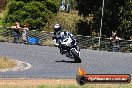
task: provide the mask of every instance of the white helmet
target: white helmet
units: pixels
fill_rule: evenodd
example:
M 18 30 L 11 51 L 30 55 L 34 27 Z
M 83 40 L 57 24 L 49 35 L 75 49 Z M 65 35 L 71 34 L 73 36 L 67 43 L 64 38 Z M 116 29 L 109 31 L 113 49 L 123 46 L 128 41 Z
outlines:
M 56 24 L 55 23 L 54 28 L 59 28 L 60 26 L 60 24 Z
M 54 31 L 57 33 L 61 31 L 61 27 L 60 24 L 55 24 L 54 27 Z

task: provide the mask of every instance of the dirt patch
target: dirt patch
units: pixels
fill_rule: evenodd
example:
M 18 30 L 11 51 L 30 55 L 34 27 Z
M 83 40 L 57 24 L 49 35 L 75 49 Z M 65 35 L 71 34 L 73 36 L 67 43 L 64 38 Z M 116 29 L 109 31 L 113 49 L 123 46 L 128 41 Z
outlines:
M 12 60 L 4 57 L 0 57 L 0 72 L 14 71 L 23 70 L 25 70 L 31 68 L 31 64 L 24 62 L 16 60 Z
M 25 86 L 23 85 L 28 86 L 30 85 L 31 86 L 47 85 L 57 85 L 61 84 L 64 85 L 62 84 L 67 85 L 77 84 L 76 81 L 77 80 L 71 79 L 3 79 L 5 80 L 0 79 L 0 86 L 4 85 L 8 85 L 21 86 Z
M 18 80 L 14 79 L 16 80 L 11 79 L 13 80 L 0 80 L 0 88 L 72 88 L 74 87 L 68 87 L 72 85 L 77 86 L 75 87 L 74 88 L 80 88 L 78 84 L 77 85 L 76 80 L 72 79 L 30 79 L 26 80 L 24 79 Z
M 86 84 L 82 86 L 78 85 L 75 79 L 3 79 L 5 80 L 0 79 L 0 88 L 131 88 L 132 84 L 132 83 L 128 84 Z
M 18 65 L 17 64 L 15 61 L 14 61 L 10 59 L 4 57 L 0 57 L 0 69 L 12 68 Z

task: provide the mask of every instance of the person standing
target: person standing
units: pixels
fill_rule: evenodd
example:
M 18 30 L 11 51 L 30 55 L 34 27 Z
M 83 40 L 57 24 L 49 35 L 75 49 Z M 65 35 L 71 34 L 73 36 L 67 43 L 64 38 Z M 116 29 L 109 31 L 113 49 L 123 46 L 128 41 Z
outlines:
M 14 43 L 19 43 L 20 32 L 19 29 L 21 28 L 19 22 L 15 22 L 15 28 L 13 28 L 13 31 Z
M 120 38 L 118 37 L 116 32 L 112 34 L 112 37 L 110 37 L 110 42 L 112 47 L 112 51 L 115 52 L 117 47 L 119 50 L 119 42 Z
M 27 31 L 29 30 L 28 26 L 29 28 L 28 24 L 25 24 L 23 29 L 22 32 L 22 39 L 24 44 L 27 44 Z

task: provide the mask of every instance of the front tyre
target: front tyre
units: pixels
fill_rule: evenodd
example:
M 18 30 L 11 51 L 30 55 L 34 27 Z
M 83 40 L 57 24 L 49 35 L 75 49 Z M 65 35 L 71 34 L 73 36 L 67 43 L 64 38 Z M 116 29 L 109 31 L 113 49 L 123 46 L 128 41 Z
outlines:
M 77 62 L 81 63 L 81 60 L 79 56 L 79 52 L 78 54 L 75 49 L 71 49 L 71 52 L 74 57 L 74 60 Z

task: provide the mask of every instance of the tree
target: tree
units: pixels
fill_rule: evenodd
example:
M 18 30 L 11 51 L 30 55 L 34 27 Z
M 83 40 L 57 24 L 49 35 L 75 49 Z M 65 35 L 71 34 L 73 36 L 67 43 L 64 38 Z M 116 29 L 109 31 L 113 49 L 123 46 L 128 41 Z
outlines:
M 86 28 L 89 28 L 84 30 L 87 30 L 88 33 L 86 34 L 92 34 L 88 32 L 90 32 L 94 31 L 98 32 L 100 24 L 97 24 L 101 21 L 99 20 L 101 16 L 100 10 L 101 12 L 101 2 L 100 1 L 102 0 L 75 0 L 77 5 L 76 8 L 78 11 L 78 15 L 84 17 L 84 19 L 87 19 L 80 22 L 85 23 L 85 27 L 86 26 L 91 26 Z M 90 18 L 91 18 L 91 15 L 93 19 L 89 21 L 88 21 L 87 17 Z M 86 24 L 86 22 L 88 22 L 87 25 Z
M 7 3 L 7 0 L 0 0 L 0 13 L 2 9 L 3 10 L 5 7 Z
M 53 2 L 50 0 L 13 0 L 9 3 L 8 4 L 8 9 L 9 7 L 8 13 L 4 20 L 5 25 L 10 24 L 8 25 L 12 25 L 17 21 L 21 23 L 19 24 L 29 23 L 29 24 L 31 28 L 31 29 L 40 30 L 42 29 L 50 18 L 52 18 L 52 17 L 56 12 L 57 14 L 57 12 L 59 5 L 59 1 L 61 0 L 54 0 Z
M 105 0 L 104 15 L 103 19 L 103 23 L 102 34 L 108 36 L 106 37 L 110 37 L 112 32 L 113 31 L 117 31 L 119 36 L 125 38 L 126 38 L 131 35 L 132 35 L 131 32 L 132 27 L 131 23 L 132 19 L 131 16 L 132 18 L 132 0 Z M 89 17 L 89 15 L 92 15 L 93 16 L 92 25 L 92 30 L 96 30 L 96 32 L 99 32 L 100 24 L 101 14 L 102 0 L 76 0 L 77 5 L 77 9 L 79 12 L 79 16 L 83 16 L 85 19 L 85 17 Z
M 104 17 L 103 22 L 103 26 L 102 33 L 108 37 L 110 37 L 112 35 L 112 31 L 117 31 L 118 36 L 122 37 L 122 35 L 120 33 L 120 29 L 119 28 L 121 25 L 121 20 L 122 22 L 121 15 L 121 9 L 124 8 L 125 4 L 126 6 L 126 1 L 124 0 L 119 1 L 121 0 L 108 0 L 106 1 L 105 2 Z
M 52 12 L 57 13 L 59 11 L 60 3 L 61 5 L 61 0 L 46 0 L 46 3 L 47 9 L 51 11 Z
M 121 7 L 120 8 L 120 17 L 121 23 L 119 27 L 117 28 L 121 31 L 120 32 L 125 39 L 130 39 L 130 36 L 132 36 L 132 23 L 131 25 L 132 21 L 132 0 L 126 0 L 128 1 L 124 3 L 127 3 L 125 4 Z

